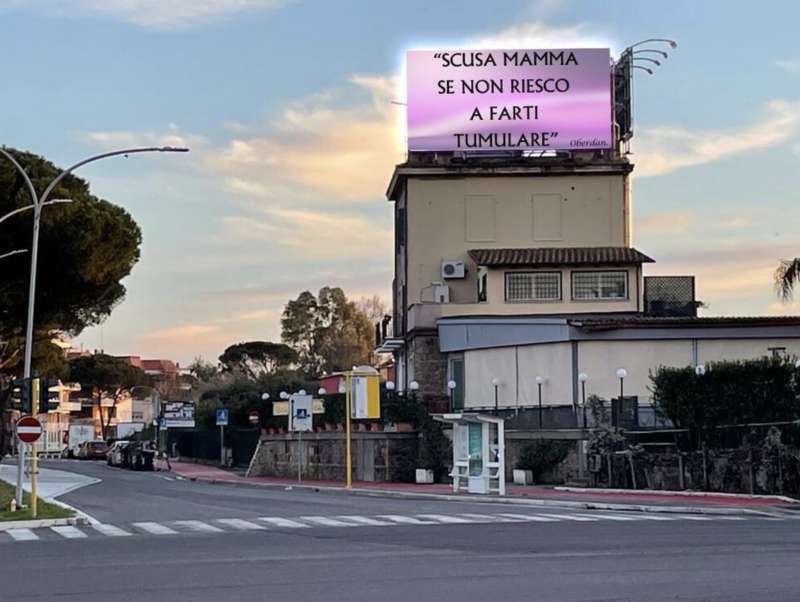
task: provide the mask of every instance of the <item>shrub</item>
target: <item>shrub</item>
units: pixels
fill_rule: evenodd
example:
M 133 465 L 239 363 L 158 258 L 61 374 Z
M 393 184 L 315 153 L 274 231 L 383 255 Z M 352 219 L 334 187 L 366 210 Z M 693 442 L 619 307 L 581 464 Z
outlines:
M 535 440 L 525 446 L 522 451 L 517 463 L 517 468 L 519 469 L 532 471 L 534 480 L 538 481 L 544 473 L 554 468 L 568 456 L 571 446 L 569 442 L 550 440 Z

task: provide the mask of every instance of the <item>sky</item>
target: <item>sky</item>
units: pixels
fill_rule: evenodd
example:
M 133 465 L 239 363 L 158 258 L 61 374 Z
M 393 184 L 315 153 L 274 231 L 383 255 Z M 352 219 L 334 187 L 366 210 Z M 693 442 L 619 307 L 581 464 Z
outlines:
M 392 212 L 384 193 L 394 165 L 404 159 L 402 94 L 399 77 L 406 48 L 610 47 L 614 57 L 629 44 L 652 36 L 676 39 L 679 45 L 653 76 L 636 71 L 633 152 L 634 246 L 657 260 L 645 274 L 695 274 L 704 315 L 797 315 L 800 304 L 778 302 L 771 277 L 779 259 L 800 255 L 800 50 L 795 42 L 800 4 L 768 0 L 760 11 L 743 2 L 672 0 L 668 3 L 572 0 L 439 1 L 309 0 L 0 0 L 0 35 L 5 49 L 0 144 L 37 152 L 63 167 L 91 154 L 130 145 L 189 145 L 189 155 L 150 155 L 102 161 L 79 170 L 95 194 L 126 207 L 143 229 L 142 258 L 125 281 L 127 296 L 103 325 L 82 332 L 73 343 L 110 353 L 174 359 L 186 365 L 198 356 L 213 361 L 228 344 L 255 339 L 279 340 L 282 306 L 302 291 L 340 285 L 352 299 L 377 294 L 388 301 L 392 277 Z

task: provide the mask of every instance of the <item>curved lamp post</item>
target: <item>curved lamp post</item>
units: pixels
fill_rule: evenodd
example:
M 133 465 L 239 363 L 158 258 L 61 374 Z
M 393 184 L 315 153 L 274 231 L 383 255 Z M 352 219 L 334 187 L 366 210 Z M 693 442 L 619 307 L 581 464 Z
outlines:
M 15 158 L 4 148 L 0 146 L 0 153 L 11 162 L 23 178 L 30 194 L 33 205 L 34 214 L 31 253 L 31 267 L 30 271 L 24 363 L 24 378 L 30 378 L 31 370 L 33 339 L 34 310 L 40 217 L 43 207 L 48 204 L 48 197 L 61 180 L 81 166 L 109 157 L 151 152 L 188 152 L 189 148 L 182 148 L 167 146 L 161 147 L 140 147 L 107 152 L 92 156 L 76 163 L 61 171 L 46 187 L 42 194 L 38 195 L 32 181 L 25 170 Z M 22 486 L 24 458 L 25 454 L 24 445 L 19 444 L 16 496 L 18 505 L 22 505 L 23 497 L 23 490 Z

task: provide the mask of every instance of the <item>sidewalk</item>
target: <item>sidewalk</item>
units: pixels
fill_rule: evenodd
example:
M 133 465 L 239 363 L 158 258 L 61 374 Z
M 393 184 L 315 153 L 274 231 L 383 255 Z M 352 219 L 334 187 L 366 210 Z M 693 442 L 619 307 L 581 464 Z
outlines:
M 449 484 L 382 483 L 354 481 L 352 492 L 363 494 L 406 496 L 430 496 L 473 500 L 478 501 L 503 501 L 536 505 L 588 505 L 594 507 L 608 507 L 617 506 L 623 509 L 658 511 L 732 511 L 745 512 L 777 510 L 800 510 L 800 502 L 781 496 L 760 496 L 690 492 L 592 489 L 508 485 L 506 497 L 454 494 Z M 345 491 L 344 482 L 308 480 L 298 483 L 296 479 L 269 477 L 253 477 L 245 478 L 242 474 L 212 466 L 179 462 L 171 462 L 173 473 L 186 479 L 246 485 L 272 487 L 303 487 Z

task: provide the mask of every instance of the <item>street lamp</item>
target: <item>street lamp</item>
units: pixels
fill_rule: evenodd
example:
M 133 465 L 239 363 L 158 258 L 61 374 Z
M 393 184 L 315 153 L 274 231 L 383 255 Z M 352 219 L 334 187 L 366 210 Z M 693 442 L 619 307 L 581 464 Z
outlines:
M 267 401 L 271 398 L 270 397 L 269 393 L 265 392 L 263 394 L 262 392 L 261 398 L 263 401 Z
M 327 394 L 327 390 L 323 387 L 320 387 L 317 392 L 319 396 L 323 396 Z
M 285 391 L 281 391 L 279 395 L 280 399 L 285 400 L 289 398 L 289 394 Z
M 454 409 L 453 399 L 454 391 L 457 387 L 457 383 L 453 380 L 448 380 L 447 384 L 449 399 L 449 412 L 452 413 Z
M 700 364 L 695 367 L 695 372 L 697 376 L 702 376 L 705 374 L 706 370 L 705 366 L 702 364 Z
M 795 368 L 800 369 L 800 359 L 799 359 L 795 361 Z
M 536 376 L 535 381 L 537 385 L 538 393 L 538 404 L 539 426 L 540 431 L 543 427 L 543 419 L 542 396 L 542 387 L 545 382 L 545 378 L 541 376 Z
M 395 389 L 395 384 L 393 381 L 389 380 L 387 382 L 386 380 L 385 386 L 388 391 L 394 391 Z
M 304 389 L 300 389 L 298 392 L 298 394 L 302 396 L 306 395 L 306 390 Z
M 499 387 L 501 383 L 500 379 L 496 378 L 496 377 L 492 379 L 491 383 L 494 388 L 494 396 L 495 414 L 499 414 L 499 404 L 498 395 Z
M 624 380 L 627 376 L 627 370 L 624 368 L 618 368 L 616 371 L 616 375 L 620 382 L 620 400 L 622 400 L 624 393 Z
M 578 379 L 581 384 L 582 413 L 582 419 L 583 428 L 585 429 L 587 424 L 586 409 L 586 382 L 589 377 L 587 373 L 582 372 L 578 374 Z
M 343 395 L 346 391 L 346 386 L 344 380 L 340 380 L 338 387 L 338 393 Z
M 412 380 L 409 384 L 409 389 L 413 392 L 415 392 L 419 390 L 419 384 L 416 380 Z

